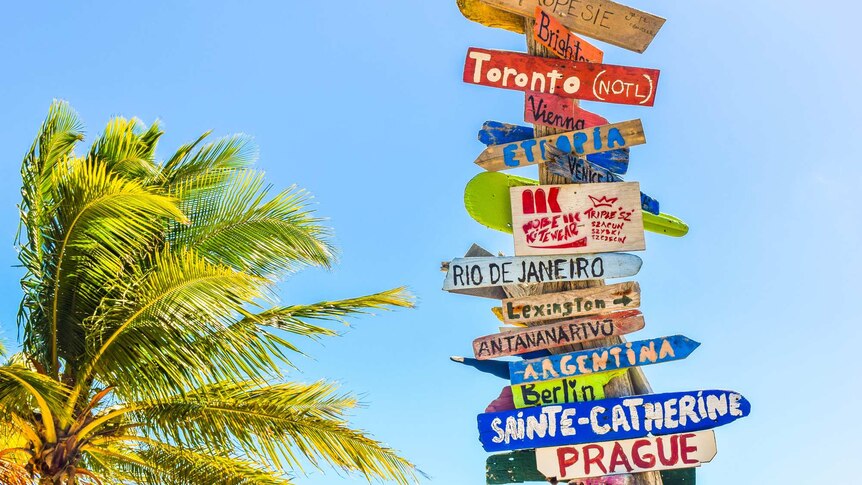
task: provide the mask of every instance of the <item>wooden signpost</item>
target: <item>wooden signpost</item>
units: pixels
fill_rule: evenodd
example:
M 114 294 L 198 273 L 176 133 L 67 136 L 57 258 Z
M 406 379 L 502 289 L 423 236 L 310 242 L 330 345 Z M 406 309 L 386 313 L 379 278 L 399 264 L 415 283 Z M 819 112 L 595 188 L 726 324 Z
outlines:
M 536 257 L 494 257 L 460 258 L 453 260 L 449 264 L 444 283 L 443 290 L 450 291 L 471 288 L 489 287 L 510 285 L 620 278 L 636 275 L 643 262 L 638 256 L 624 253 L 610 253 L 598 255 Z
M 478 139 L 487 146 L 515 143 L 535 138 L 534 128 L 493 121 L 486 121 L 478 134 Z M 587 160 L 597 166 L 623 176 L 627 172 L 629 160 L 629 148 L 623 148 L 603 152 L 599 152 L 586 155 Z M 583 128 L 587 128 L 585 119 Z M 574 130 L 582 130 L 576 126 Z
M 751 406 L 742 395 L 731 391 L 717 390 L 666 393 L 607 399 L 597 401 L 574 403 L 481 414 L 477 418 L 480 440 L 485 450 L 490 452 L 569 445 L 614 440 L 641 438 L 646 436 L 693 432 L 710 429 L 730 423 L 749 414 Z
M 609 441 L 589 444 L 537 449 L 535 454 L 537 469 L 546 477 L 558 480 L 569 480 L 623 473 L 664 470 L 695 467 L 712 460 L 717 453 L 714 432 L 710 430 L 691 433 L 683 433 L 645 438 Z
M 653 106 L 660 71 L 652 69 L 574 61 L 541 57 L 514 52 L 484 49 L 472 47 L 467 51 L 463 79 L 467 83 L 526 92 L 534 92 L 591 101 L 631 105 Z
M 573 131 L 512 143 L 489 146 L 476 158 L 475 163 L 487 171 L 500 171 L 543 163 L 545 159 L 545 145 L 550 144 L 564 152 L 573 152 L 579 155 L 585 155 L 643 144 L 647 141 L 640 120 L 631 120 L 625 122 L 610 124 L 578 131 Z
M 517 355 L 538 350 L 550 349 L 596 339 L 624 335 L 644 328 L 644 321 L 642 313 L 636 309 L 584 317 L 556 323 L 513 330 L 508 332 L 479 337 L 472 342 L 475 358 L 482 360 L 513 355 Z
M 447 274 L 443 290 L 503 300 L 495 312 L 508 326 L 472 342 L 475 358 L 455 357 L 451 360 L 511 382 L 477 419 L 481 444 L 486 451 L 513 451 L 490 457 L 486 465 L 488 485 L 540 481 L 573 485 L 694 485 L 694 468 L 714 457 L 716 450 L 712 429 L 750 414 L 750 404 L 737 392 L 714 390 L 654 394 L 640 367 L 685 359 L 700 344 L 680 335 L 627 342 L 620 336 L 644 327 L 639 286 L 635 281 L 603 287 L 605 279 L 636 275 L 642 262 L 637 256 L 618 252 L 644 250 L 644 230 L 680 238 L 688 232 L 688 226 L 678 218 L 661 212 L 658 201 L 640 192 L 638 184 L 622 182 L 629 164 L 629 148 L 646 142 L 640 119 L 615 123 L 580 108 L 577 99 L 649 107 L 655 102 L 659 70 L 604 64 L 604 52 L 575 33 L 642 53 L 665 22 L 662 18 L 607 0 L 456 0 L 460 10 L 469 20 L 527 35 L 527 53 L 469 48 L 462 78 L 467 83 L 525 92 L 524 118 L 533 128 L 487 121 L 478 136 L 487 147 L 474 162 L 487 171 L 471 179 L 464 191 L 465 208 L 478 223 L 514 235 L 515 257 L 495 257 L 474 245 L 465 257 L 442 265 Z M 537 165 L 540 180 L 504 174 L 499 171 Z M 520 355 L 524 360 L 493 358 Z
M 535 13 L 535 6 L 542 6 L 559 19 L 564 26 L 573 31 L 613 45 L 641 53 L 645 51 L 664 23 L 666 19 L 607 0 L 554 0 L 553 2 L 545 0 L 482 0 L 487 4 L 524 17 L 532 18 Z M 480 18 L 476 21 L 484 23 Z
M 529 256 L 553 254 L 574 254 L 645 250 L 644 227 L 639 186 L 637 182 L 611 183 L 560 185 L 543 185 L 535 187 L 512 187 L 510 191 L 516 256 Z
M 623 374 L 625 370 L 611 372 L 606 372 L 581 376 L 574 378 L 566 378 L 536 383 L 515 385 L 511 386 L 513 395 L 513 401 L 515 408 L 522 408 L 579 402 L 592 401 L 605 398 L 604 387 L 613 379 Z
M 636 308 L 640 306 L 640 287 L 637 282 L 625 282 L 618 284 L 517 298 L 509 298 L 502 301 L 502 313 L 503 321 L 509 324 L 538 322 L 548 320 L 575 317 L 620 310 Z
M 560 378 L 661 363 L 685 359 L 701 344 L 681 335 L 622 343 L 611 346 L 560 354 L 529 360 L 508 362 L 509 370 L 508 375 L 512 384 L 547 381 Z M 497 369 L 497 375 L 506 375 L 503 371 Z M 482 362 L 501 362 L 499 361 L 478 361 Z M 495 366 L 485 364 L 489 368 Z
M 537 42 L 545 47 L 559 58 L 579 62 L 586 62 L 601 63 L 603 59 L 603 53 L 600 49 L 574 34 L 555 18 L 537 6 L 534 12 L 536 21 L 533 30 L 533 34 Z
M 510 191 L 512 187 L 533 186 L 538 185 L 538 181 L 517 176 L 494 172 L 485 172 L 477 175 L 466 185 L 464 196 L 466 210 L 474 220 L 487 227 L 509 234 L 513 233 Z M 657 215 L 644 211 L 643 216 L 644 230 L 672 237 L 681 237 L 687 235 L 689 228 L 685 222 L 674 216 L 663 213 Z

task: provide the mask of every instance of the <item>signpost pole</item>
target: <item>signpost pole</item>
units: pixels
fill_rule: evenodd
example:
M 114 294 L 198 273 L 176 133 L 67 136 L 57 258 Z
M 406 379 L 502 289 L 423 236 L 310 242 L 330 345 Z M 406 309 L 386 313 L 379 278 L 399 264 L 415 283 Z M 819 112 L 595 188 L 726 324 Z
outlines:
M 621 397 L 650 392 L 649 386 L 640 369 L 634 372 L 630 371 L 611 381 L 605 388 L 606 397 Z M 591 281 L 556 283 L 547 283 L 526 288 L 526 293 L 515 295 L 509 293 L 510 297 L 531 295 L 557 292 L 605 285 L 602 280 Z M 528 53 L 532 55 L 547 57 L 555 57 L 545 47 L 537 43 L 533 35 L 535 20 L 530 18 L 525 18 L 525 31 Z M 586 343 L 552 350 L 551 353 L 563 353 L 571 351 L 617 344 L 623 341 L 620 337 L 594 340 Z M 573 182 L 561 176 L 551 173 L 544 164 L 539 164 L 539 179 L 541 184 L 565 184 Z M 647 472 L 633 475 L 634 479 L 633 485 L 662 485 L 662 480 L 659 472 Z M 538 125 L 534 125 L 535 135 L 539 137 L 563 132 L 563 130 Z M 515 293 L 514 288 L 504 287 L 509 292 Z M 637 390 L 634 384 L 639 384 Z

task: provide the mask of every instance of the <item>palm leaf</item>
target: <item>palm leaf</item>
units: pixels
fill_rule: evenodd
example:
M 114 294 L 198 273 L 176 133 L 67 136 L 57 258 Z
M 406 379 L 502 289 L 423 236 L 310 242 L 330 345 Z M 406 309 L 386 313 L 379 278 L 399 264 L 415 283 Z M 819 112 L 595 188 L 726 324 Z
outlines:
M 178 187 L 177 194 L 183 201 L 183 211 L 190 215 L 193 223 L 186 226 L 176 226 L 170 240 L 180 247 L 193 248 L 213 261 L 228 265 L 240 271 L 247 271 L 260 276 L 278 276 L 307 265 L 330 267 L 334 251 L 328 240 L 329 232 L 306 208 L 309 197 L 305 192 L 293 188 L 269 198 L 262 173 L 247 170 L 235 173 L 216 197 L 201 198 L 190 194 L 200 194 L 198 186 L 193 182 Z
M 158 140 L 163 133 L 157 121 L 145 130 L 143 123 L 135 117 L 130 120 L 120 117 L 116 117 L 108 122 L 104 132 L 91 146 L 88 157 L 106 164 L 108 171 L 129 178 L 135 178 L 144 179 L 155 176 L 160 169 L 155 163 L 155 152 Z
M 347 426 L 344 420 L 345 411 L 358 405 L 356 399 L 349 395 L 337 395 L 335 385 L 320 382 L 308 385 L 291 383 L 262 386 L 251 382 L 215 384 L 169 400 L 134 403 L 136 420 L 146 424 L 146 428 L 160 438 L 194 447 L 206 447 L 210 449 L 230 449 L 232 443 L 238 443 L 246 454 L 273 464 L 281 463 L 301 470 L 302 463 L 299 456 L 318 466 L 323 461 L 338 469 L 360 472 L 368 478 L 392 479 L 399 483 L 409 483 L 408 477 L 415 477 L 415 467 L 386 446 Z

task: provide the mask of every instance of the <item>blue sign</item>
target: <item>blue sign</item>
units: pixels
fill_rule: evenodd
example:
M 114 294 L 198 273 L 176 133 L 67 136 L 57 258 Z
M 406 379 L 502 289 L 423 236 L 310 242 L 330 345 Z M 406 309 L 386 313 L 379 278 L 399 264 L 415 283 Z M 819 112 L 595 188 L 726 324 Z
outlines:
M 732 391 L 714 390 L 696 391 L 633 396 L 595 401 L 547 406 L 481 414 L 477 418 L 480 441 L 486 452 L 506 451 L 638 438 L 647 436 L 691 432 L 710 429 L 730 423 L 750 414 L 750 403 L 740 394 Z
M 511 384 L 531 383 L 593 373 L 608 371 L 685 359 L 701 344 L 681 335 L 672 336 L 624 343 L 611 346 L 543 357 L 538 359 L 508 362 Z

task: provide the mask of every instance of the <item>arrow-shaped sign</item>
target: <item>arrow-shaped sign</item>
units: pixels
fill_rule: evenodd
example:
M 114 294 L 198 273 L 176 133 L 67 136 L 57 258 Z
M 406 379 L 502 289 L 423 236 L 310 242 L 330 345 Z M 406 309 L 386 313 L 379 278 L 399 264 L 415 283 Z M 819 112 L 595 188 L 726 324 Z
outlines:
M 685 359 L 701 344 L 682 335 L 664 337 L 623 343 L 611 346 L 554 355 L 529 360 L 508 362 L 510 379 L 513 384 L 544 381 L 579 375 L 661 363 Z
M 614 299 L 612 303 L 617 304 L 624 306 L 626 306 L 633 301 L 633 300 L 626 295 L 624 295 L 620 298 Z

